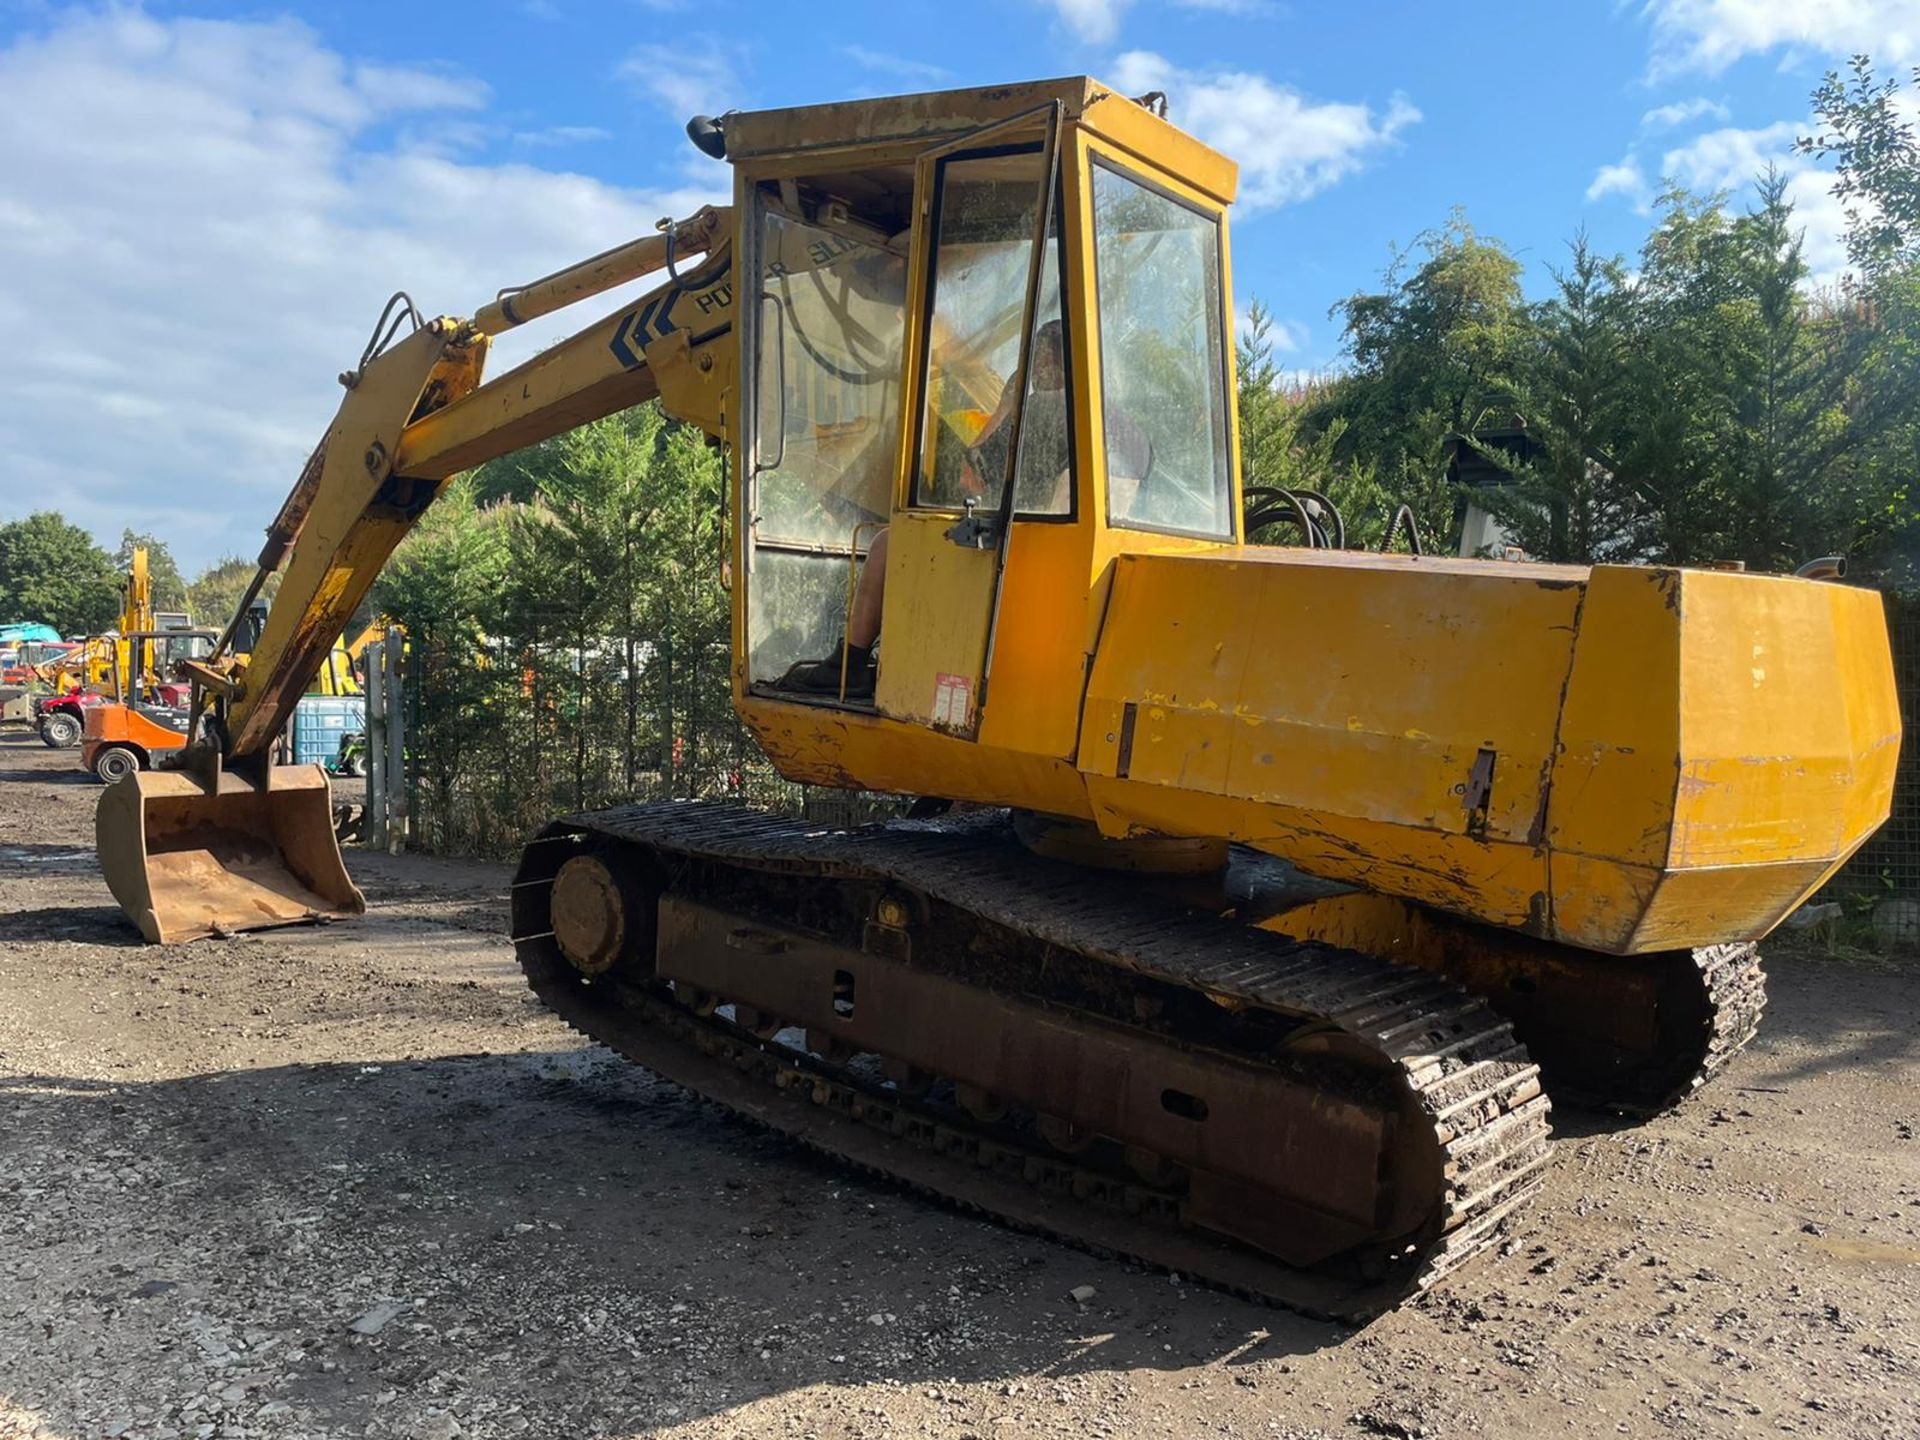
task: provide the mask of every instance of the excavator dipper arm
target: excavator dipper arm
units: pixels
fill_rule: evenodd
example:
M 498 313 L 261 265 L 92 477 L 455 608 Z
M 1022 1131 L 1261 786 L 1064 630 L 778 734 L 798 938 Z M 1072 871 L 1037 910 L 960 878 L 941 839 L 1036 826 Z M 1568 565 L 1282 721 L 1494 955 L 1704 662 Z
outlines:
M 131 775 L 105 792 L 95 819 L 99 854 L 111 891 L 148 940 L 161 943 L 364 910 L 364 901 L 347 876 L 332 831 L 330 789 L 317 767 L 272 767 L 271 749 L 390 555 L 455 473 L 658 395 L 672 412 L 719 434 L 724 424 L 724 377 L 732 372 L 714 353 L 731 339 L 729 212 L 710 208 L 685 221 L 502 295 L 468 321 L 420 318 L 403 295 L 389 303 L 358 366 L 340 376 L 347 394 L 268 531 L 255 579 L 212 660 L 194 665 L 196 738 L 168 769 Z M 484 385 L 481 378 L 493 334 L 663 268 L 674 271 L 670 282 Z M 232 654 L 242 619 L 268 575 L 284 567 L 282 583 L 245 662 Z
M 643 239 L 534 283 L 486 306 L 473 322 L 434 319 L 350 372 L 340 411 L 270 536 L 270 547 L 286 554 L 286 575 L 227 715 L 226 761 L 265 754 L 392 552 L 454 474 L 663 393 L 650 351 L 660 349 L 668 361 L 688 344 L 710 345 L 730 332 L 730 305 L 711 306 L 715 320 L 675 346 L 664 343 L 685 320 L 705 316 L 696 300 L 727 278 L 727 213 L 709 208 L 661 235 Z M 485 384 L 480 383 L 493 326 L 504 329 L 663 267 L 672 253 L 692 254 L 710 251 L 704 264 Z

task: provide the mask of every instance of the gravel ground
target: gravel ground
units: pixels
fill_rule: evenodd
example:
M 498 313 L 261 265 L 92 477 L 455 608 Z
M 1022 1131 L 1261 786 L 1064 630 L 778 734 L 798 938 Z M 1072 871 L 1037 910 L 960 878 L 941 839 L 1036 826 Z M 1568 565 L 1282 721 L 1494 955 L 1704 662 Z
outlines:
M 854 1437 L 1177 1436 L 1920 1435 L 1920 1086 L 1920 969 L 1781 957 L 1762 1039 L 1715 1088 L 1668 1117 L 1633 1128 L 1562 1114 L 1558 1164 L 1513 1242 L 1436 1294 L 1357 1331 L 1294 1317 L 968 1218 L 842 1172 L 578 1041 L 525 994 L 503 937 L 507 872 L 500 867 L 354 852 L 349 862 L 373 907 L 364 921 L 162 948 L 143 947 L 109 900 L 90 853 L 94 784 L 28 736 L 4 735 L 0 758 L 0 1437 L 68 1437 Z

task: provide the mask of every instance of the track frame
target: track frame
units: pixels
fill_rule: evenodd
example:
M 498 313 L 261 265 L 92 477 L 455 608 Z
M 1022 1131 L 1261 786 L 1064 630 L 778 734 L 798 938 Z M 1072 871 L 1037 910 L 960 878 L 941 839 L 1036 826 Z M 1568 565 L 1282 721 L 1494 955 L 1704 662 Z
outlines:
M 1547 1105 L 1536 1070 L 1498 1016 L 1434 977 L 1321 945 L 1288 941 L 1155 896 L 1123 880 L 1033 859 L 1002 825 L 896 826 L 841 833 L 714 806 L 635 806 L 557 822 L 530 845 L 514 888 L 514 934 L 523 967 L 540 998 L 581 1031 L 699 1093 L 843 1159 L 968 1207 L 1312 1313 L 1360 1320 L 1421 1291 L 1489 1245 L 1538 1186 L 1548 1156 Z M 555 935 L 554 880 L 569 859 L 594 854 L 626 883 L 639 875 L 661 900 L 655 922 L 627 925 L 624 958 L 592 975 L 570 960 Z M 1177 1114 L 1143 1130 L 1164 1089 L 1172 1073 L 1216 1081 L 1249 1073 L 1212 1150 L 1175 1144 Z M 1061 1056 L 1129 1056 L 1144 1077 L 1127 1102 Z M 998 1026 L 1029 1058 L 1016 1066 L 964 1054 Z M 1314 1137 L 1346 1142 L 1344 1179 L 1321 1186 Z M 1356 1182 L 1354 1156 L 1370 1126 L 1379 1170 L 1372 1188 Z M 854 1027 L 863 1005 L 893 986 L 876 1033 Z M 1006 1102 L 988 1119 L 953 1101 L 965 1088 Z M 889 1072 L 861 1071 L 861 1051 L 887 1058 Z M 833 1008 L 840 979 L 850 979 L 850 1015 Z M 782 1044 L 775 1018 L 806 1039 Z M 1195 1040 L 1196 1012 L 1219 1021 Z

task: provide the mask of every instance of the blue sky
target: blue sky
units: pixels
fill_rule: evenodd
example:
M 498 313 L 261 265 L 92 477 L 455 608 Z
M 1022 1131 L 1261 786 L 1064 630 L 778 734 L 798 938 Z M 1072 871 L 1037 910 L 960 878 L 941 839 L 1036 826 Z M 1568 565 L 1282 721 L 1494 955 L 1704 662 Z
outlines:
M 1171 95 L 1171 117 L 1242 162 L 1244 203 L 1234 216 L 1237 301 L 1262 298 L 1280 322 L 1283 364 L 1307 370 L 1340 363 L 1336 300 L 1376 281 L 1391 252 L 1458 207 L 1522 256 L 1537 294 L 1582 226 L 1603 249 L 1632 251 L 1648 228 L 1648 201 L 1663 173 L 1698 187 L 1743 186 L 1771 159 L 1789 169 L 1816 271 L 1837 274 L 1839 213 L 1823 174 L 1789 153 L 1819 74 L 1857 48 L 1908 63 L 1920 49 L 1920 0 L 1641 0 L 1631 3 L 1283 3 L 1279 0 L 843 0 L 831 6 L 708 0 L 504 0 L 456 9 L 378 4 L 66 6 L 0 1 L 0 309 L 11 344 L 0 362 L 0 519 L 54 505 L 113 543 L 122 524 L 161 532 L 189 570 L 224 553 L 254 553 L 259 532 L 334 406 L 331 377 L 351 361 L 387 292 L 404 286 L 430 310 L 467 314 L 496 289 L 615 243 L 724 192 L 726 168 L 695 153 L 679 129 L 687 114 L 1082 72 Z M 507 364 L 552 335 L 537 330 L 497 357 Z

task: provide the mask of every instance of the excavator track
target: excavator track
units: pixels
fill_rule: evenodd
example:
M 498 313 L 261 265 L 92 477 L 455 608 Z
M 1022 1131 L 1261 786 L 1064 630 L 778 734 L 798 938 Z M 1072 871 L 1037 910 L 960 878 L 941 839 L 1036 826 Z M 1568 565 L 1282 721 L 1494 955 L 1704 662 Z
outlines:
M 1534 1062 L 1556 1103 L 1643 1119 L 1673 1108 L 1715 1078 L 1754 1037 L 1766 1002 L 1765 977 L 1756 943 L 1739 942 L 1629 956 L 1604 955 L 1405 906 L 1419 938 L 1362 952 L 1430 972 L 1478 997 L 1509 1023 Z M 1357 888 L 1309 876 L 1279 858 L 1235 845 L 1224 870 L 1205 877 L 1170 876 L 1158 883 L 1165 894 L 1236 921 L 1296 938 L 1319 937 L 1312 923 L 1296 929 L 1288 913 L 1357 893 Z
M 1540 1183 L 1549 1152 L 1548 1099 L 1507 1021 L 1442 979 L 1325 945 L 1292 941 L 1158 898 L 1123 878 L 1033 858 L 996 823 L 832 831 L 730 808 L 685 804 L 629 807 L 560 820 L 529 844 L 513 892 L 513 930 L 521 965 L 538 996 L 575 1029 L 671 1080 L 844 1162 L 1013 1224 L 1306 1312 L 1355 1322 L 1424 1290 L 1491 1245 Z M 583 965 L 569 898 L 556 907 L 556 878 L 576 859 L 628 907 L 624 951 Z
M 1673 1107 L 1713 1079 L 1755 1037 L 1766 1002 L 1765 978 L 1758 947 L 1749 941 L 1693 949 L 1674 968 L 1692 970 L 1686 981 L 1688 1019 L 1679 1027 L 1671 1052 L 1646 1067 L 1641 1078 L 1601 1087 L 1572 1084 L 1565 1089 L 1566 1097 L 1584 1105 L 1645 1117 Z
M 1594 954 L 1461 926 L 1453 943 L 1435 947 L 1419 960 L 1424 967 L 1479 997 L 1508 1020 L 1540 1068 L 1556 1102 L 1643 1118 L 1671 1109 L 1713 1079 L 1755 1036 L 1766 1001 L 1765 978 L 1756 944 L 1744 942 L 1626 957 Z

